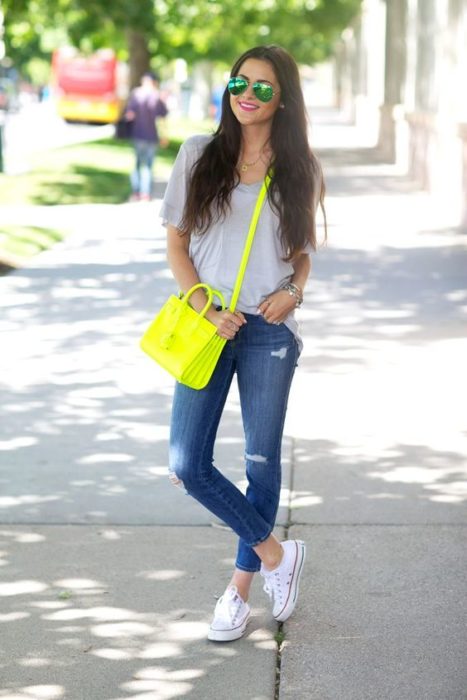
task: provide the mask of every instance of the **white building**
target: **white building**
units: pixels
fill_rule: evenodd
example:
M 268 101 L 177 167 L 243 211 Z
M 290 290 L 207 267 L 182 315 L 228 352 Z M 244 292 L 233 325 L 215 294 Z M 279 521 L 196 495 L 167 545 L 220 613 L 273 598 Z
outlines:
M 387 160 L 405 165 L 408 173 L 454 214 L 453 220 L 467 230 L 467 0 L 363 0 L 361 15 L 353 26 L 344 31 L 336 59 L 337 104 L 351 112 L 357 124 L 364 123 L 369 130 L 373 129 L 380 150 Z

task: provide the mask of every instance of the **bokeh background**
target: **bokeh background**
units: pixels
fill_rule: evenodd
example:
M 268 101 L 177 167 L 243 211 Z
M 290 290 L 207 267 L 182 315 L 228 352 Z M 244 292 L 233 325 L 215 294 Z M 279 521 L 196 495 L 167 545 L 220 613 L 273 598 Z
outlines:
M 309 105 L 337 107 L 343 119 L 359 127 L 368 145 L 377 147 L 378 157 L 397 165 L 415 184 L 435 196 L 452 226 L 467 228 L 467 94 L 464 83 L 467 72 L 467 10 L 465 0 L 285 0 L 257 1 L 160 0 L 101 2 L 94 0 L 1 0 L 0 11 L 0 204 L 61 204 L 83 202 L 124 202 L 129 194 L 127 174 L 131 166 L 131 150 L 127 141 L 114 139 L 115 127 L 130 89 L 138 84 L 142 73 L 150 68 L 162 76 L 162 92 L 171 109 L 167 127 L 170 145 L 159 157 L 160 179 L 166 179 L 180 142 L 192 132 L 211 129 L 217 118 L 227 69 L 236 56 L 248 47 L 260 43 L 280 43 L 290 50 L 301 64 L 304 89 Z M 17 219 L 14 224 L 0 223 L 0 248 L 3 263 L 14 266 L 64 235 L 64 231 L 32 229 Z M 111 74 L 106 84 L 98 81 L 104 62 Z

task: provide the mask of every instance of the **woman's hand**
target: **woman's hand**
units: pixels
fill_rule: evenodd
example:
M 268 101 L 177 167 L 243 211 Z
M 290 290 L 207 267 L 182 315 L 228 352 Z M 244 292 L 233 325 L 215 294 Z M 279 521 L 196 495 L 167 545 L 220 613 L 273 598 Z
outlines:
M 265 299 L 261 303 L 258 308 L 264 319 L 269 323 L 276 325 L 282 323 L 296 306 L 296 298 L 290 294 L 286 289 L 280 289 L 271 294 Z
M 234 313 L 227 310 L 222 311 L 218 311 L 212 308 L 206 313 L 206 318 L 217 327 L 217 334 L 221 337 L 230 340 L 234 338 L 240 328 L 247 322 L 243 314 L 238 311 Z

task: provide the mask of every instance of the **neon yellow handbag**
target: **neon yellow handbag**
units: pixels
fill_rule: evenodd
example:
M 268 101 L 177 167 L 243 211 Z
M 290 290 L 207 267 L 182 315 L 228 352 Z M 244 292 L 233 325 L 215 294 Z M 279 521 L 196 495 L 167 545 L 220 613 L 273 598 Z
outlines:
M 140 348 L 180 382 L 194 389 L 203 389 L 208 383 L 227 340 L 217 335 L 217 327 L 204 317 L 216 297 L 220 300 L 222 310 L 227 309 L 223 295 L 206 284 L 200 283 L 195 285 L 182 297 L 171 295 L 145 332 L 140 342 Z M 249 229 L 229 309 L 234 312 L 240 291 L 260 213 L 270 182 L 270 176 L 267 175 L 258 196 Z M 207 301 L 201 312 L 196 312 L 189 304 L 190 297 L 198 288 L 204 288 L 207 296 Z

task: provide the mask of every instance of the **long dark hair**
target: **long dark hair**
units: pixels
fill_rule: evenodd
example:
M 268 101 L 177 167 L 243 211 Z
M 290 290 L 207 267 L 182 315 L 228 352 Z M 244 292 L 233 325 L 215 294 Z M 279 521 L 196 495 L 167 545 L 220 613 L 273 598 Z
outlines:
M 316 222 L 315 211 L 318 200 L 324 213 L 323 203 L 325 190 L 320 165 L 310 148 L 308 140 L 308 121 L 297 64 L 290 54 L 282 47 L 271 45 L 255 47 L 245 52 L 235 63 L 231 71 L 231 76 L 237 76 L 241 66 L 249 58 L 265 60 L 271 64 L 280 86 L 282 108 L 278 108 L 273 119 L 270 142 L 273 153 L 272 171 L 273 175 L 268 197 L 272 207 L 279 216 L 282 241 L 286 260 L 290 261 L 310 242 L 316 250 Z M 241 127 L 230 106 L 230 95 L 226 87 L 222 101 L 222 114 L 219 126 L 192 170 L 181 229 L 184 234 L 195 232 L 201 234 L 206 232 L 214 221 L 225 216 L 229 210 L 232 191 L 238 185 L 240 178 L 236 168 L 241 149 Z

